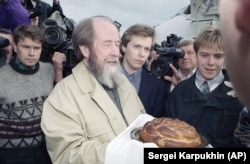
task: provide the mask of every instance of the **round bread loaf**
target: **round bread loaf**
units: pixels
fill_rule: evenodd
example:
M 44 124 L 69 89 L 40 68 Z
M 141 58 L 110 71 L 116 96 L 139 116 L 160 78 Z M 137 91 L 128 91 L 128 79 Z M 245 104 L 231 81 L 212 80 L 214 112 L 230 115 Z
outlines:
M 195 128 L 187 123 L 178 119 L 175 119 L 164 117 L 161 118 L 156 118 L 150 121 L 148 121 L 138 133 L 139 135 L 139 139 L 143 142 L 150 142 L 154 143 L 159 146 L 157 147 L 164 148 L 176 148 L 199 147 L 201 144 L 201 139 Z

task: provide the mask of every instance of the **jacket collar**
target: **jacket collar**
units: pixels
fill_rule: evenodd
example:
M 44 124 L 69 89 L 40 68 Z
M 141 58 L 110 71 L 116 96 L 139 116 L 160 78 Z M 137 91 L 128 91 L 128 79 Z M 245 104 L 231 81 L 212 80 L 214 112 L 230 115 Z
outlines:
M 197 71 L 193 76 L 186 80 L 186 83 L 189 83 L 185 86 L 193 86 L 186 89 L 189 90 L 193 90 L 189 92 L 184 92 L 187 94 L 183 97 L 185 97 L 185 101 L 191 101 L 202 100 L 206 100 L 207 98 L 207 96 L 202 94 L 200 90 L 196 87 L 195 82 L 196 75 Z M 227 87 L 224 83 L 224 81 L 229 81 L 228 77 L 226 75 L 223 70 L 223 74 L 225 75 L 224 78 L 223 82 L 214 90 L 210 93 L 213 96 L 218 98 L 227 99 L 233 99 L 233 97 L 232 96 L 228 96 L 227 93 L 228 92 L 232 90 L 232 88 Z M 191 88 L 191 89 L 187 89 L 189 88 Z
M 89 94 L 91 97 L 100 107 L 106 114 L 109 118 L 110 119 L 117 117 L 117 115 L 115 111 L 119 112 L 118 108 L 116 106 L 113 102 L 112 100 L 106 92 L 103 87 L 96 79 L 93 75 L 88 69 L 83 62 L 82 60 L 80 63 L 75 66 L 72 70 L 72 74 L 74 78 L 75 78 L 80 89 L 83 94 Z M 130 91 L 126 90 L 127 86 L 123 87 L 129 83 L 130 85 L 129 81 L 119 84 L 121 85 L 117 88 L 120 100 L 121 105 L 122 107 L 126 104 L 129 97 L 131 93 Z M 125 74 L 124 76 L 124 80 L 127 80 Z

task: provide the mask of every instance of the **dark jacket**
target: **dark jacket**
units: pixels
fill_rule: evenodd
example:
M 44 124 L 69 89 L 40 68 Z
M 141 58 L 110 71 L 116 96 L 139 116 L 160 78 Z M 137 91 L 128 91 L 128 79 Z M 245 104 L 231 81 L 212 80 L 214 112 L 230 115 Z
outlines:
M 153 75 L 152 75 L 145 70 L 143 69 L 142 71 L 140 89 L 139 87 L 139 92 L 138 94 L 144 106 L 147 113 L 150 114 L 155 117 L 161 117 L 165 116 L 165 103 L 168 96 L 168 91 L 167 93 L 168 85 L 170 85 L 166 82 L 162 80 L 157 78 Z
M 201 135 L 205 136 L 213 147 L 233 147 L 240 146 L 235 143 L 233 135 L 236 126 L 239 119 L 239 115 L 243 107 L 242 103 L 236 98 L 226 94 L 233 89 L 226 86 L 223 82 L 214 90 L 207 96 L 200 92 L 200 90 L 196 87 L 195 82 L 195 74 L 188 79 L 183 81 L 176 86 L 169 96 L 166 104 L 167 116 L 174 118 L 178 118 L 194 126 Z M 224 81 L 229 81 L 226 75 Z
M 37 8 L 40 10 L 41 14 L 40 16 L 39 14 L 39 27 L 41 27 L 45 19 L 46 19 L 51 16 L 52 13 L 57 10 L 61 12 L 59 13 L 63 13 L 62 9 L 60 5 L 61 4 L 53 4 L 53 6 L 52 6 L 49 4 L 41 0 L 37 2 L 36 7 Z
M 37 1 L 36 5 L 34 8 L 31 2 L 31 0 L 27 0 L 26 3 L 27 4 L 23 4 L 28 10 L 37 13 L 33 15 L 37 15 L 39 18 L 39 27 L 42 27 L 43 22 L 49 17 L 51 16 L 51 14 L 55 11 L 59 11 L 63 16 L 63 11 L 61 6 L 60 3 L 56 4 L 54 4 L 54 2 L 52 7 L 49 3 L 45 2 L 42 0 Z

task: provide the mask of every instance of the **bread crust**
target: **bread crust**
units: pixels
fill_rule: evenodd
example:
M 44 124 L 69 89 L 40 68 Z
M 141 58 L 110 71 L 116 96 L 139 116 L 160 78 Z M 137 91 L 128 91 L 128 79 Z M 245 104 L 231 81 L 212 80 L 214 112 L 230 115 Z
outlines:
M 200 136 L 194 127 L 185 122 L 178 119 L 175 119 L 164 117 L 160 118 L 156 118 L 150 121 L 148 121 L 138 133 L 139 135 L 139 139 L 144 142 L 151 142 L 156 144 L 161 148 L 186 148 L 199 147 L 201 144 L 201 140 Z

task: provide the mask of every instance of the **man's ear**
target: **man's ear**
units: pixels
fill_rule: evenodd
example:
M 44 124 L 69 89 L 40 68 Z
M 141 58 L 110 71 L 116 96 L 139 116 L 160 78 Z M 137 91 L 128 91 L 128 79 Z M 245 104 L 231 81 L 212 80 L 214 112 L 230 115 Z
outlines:
M 89 54 L 90 54 L 89 48 L 83 45 L 79 45 L 79 47 L 84 58 L 89 58 Z

